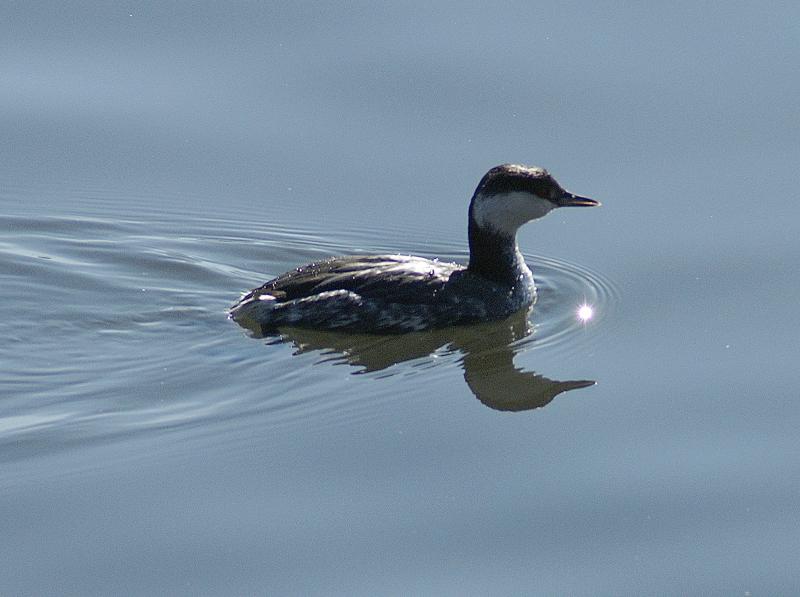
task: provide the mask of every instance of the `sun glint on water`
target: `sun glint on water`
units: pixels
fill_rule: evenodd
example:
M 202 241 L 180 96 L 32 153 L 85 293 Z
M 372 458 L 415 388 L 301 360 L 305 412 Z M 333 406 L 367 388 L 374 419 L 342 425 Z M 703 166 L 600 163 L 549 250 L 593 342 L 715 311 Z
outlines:
M 577 316 L 579 320 L 583 323 L 587 322 L 592 318 L 594 314 L 594 310 L 592 306 L 587 304 L 583 304 L 578 308 L 577 312 Z

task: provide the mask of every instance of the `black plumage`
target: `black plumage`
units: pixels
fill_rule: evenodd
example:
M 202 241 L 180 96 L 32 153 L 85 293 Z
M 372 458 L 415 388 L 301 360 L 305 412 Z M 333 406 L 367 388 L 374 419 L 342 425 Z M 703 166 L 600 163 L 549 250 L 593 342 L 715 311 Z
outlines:
M 564 190 L 545 169 L 507 164 L 491 169 L 481 180 L 473 195 L 469 210 L 469 236 L 470 258 L 468 266 L 400 255 L 362 255 L 330 258 L 303 266 L 279 276 L 243 296 L 231 309 L 231 318 L 269 334 L 279 326 L 291 326 L 371 332 L 403 332 L 504 318 L 533 304 L 536 294 L 532 275 L 517 247 L 516 229 L 527 221 L 540 217 L 557 207 L 572 205 L 598 205 L 596 201 L 571 194 Z

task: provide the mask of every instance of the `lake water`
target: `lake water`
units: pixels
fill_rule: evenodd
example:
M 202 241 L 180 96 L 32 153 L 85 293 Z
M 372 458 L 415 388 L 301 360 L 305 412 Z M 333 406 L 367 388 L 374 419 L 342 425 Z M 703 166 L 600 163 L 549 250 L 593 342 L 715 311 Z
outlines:
M 1 595 L 498 594 L 637 595 L 641 594 L 786 595 L 800 591 L 800 417 L 799 204 L 800 112 L 800 11 L 793 2 L 608 6 L 555 3 L 279 6 L 250 3 L 216 7 L 186 3 L 48 3 L 7 5 L 0 10 L 0 589 Z M 484 171 L 503 161 L 547 166 L 566 187 L 604 202 L 599 210 L 560 210 L 524 228 L 519 240 L 537 279 L 541 298 L 532 313 L 501 323 L 394 338 L 287 332 L 283 342 L 253 336 L 225 316 L 241 293 L 294 266 L 337 253 L 399 252 L 464 261 L 467 201 Z M 576 317 L 582 303 L 594 307 L 591 320 Z

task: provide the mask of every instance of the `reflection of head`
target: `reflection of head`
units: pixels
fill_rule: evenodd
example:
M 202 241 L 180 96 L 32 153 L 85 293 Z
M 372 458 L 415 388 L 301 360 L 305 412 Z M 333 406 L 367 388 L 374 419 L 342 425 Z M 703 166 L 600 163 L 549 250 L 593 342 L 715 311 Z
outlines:
M 520 370 L 513 365 L 513 351 L 509 348 L 504 349 L 500 348 L 479 353 L 466 353 L 463 360 L 465 380 L 473 393 L 483 404 L 493 409 L 503 411 L 518 411 L 529 410 L 545 406 L 559 394 L 571 390 L 592 386 L 596 382 L 588 380 L 564 381 L 552 380 L 537 374 Z

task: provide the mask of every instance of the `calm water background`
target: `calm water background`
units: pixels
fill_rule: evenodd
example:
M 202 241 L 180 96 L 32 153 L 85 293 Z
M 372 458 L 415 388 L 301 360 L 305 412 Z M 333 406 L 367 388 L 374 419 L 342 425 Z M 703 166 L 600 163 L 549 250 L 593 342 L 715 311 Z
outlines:
M 795 3 L 692 3 L 607 5 L 598 3 L 404 4 L 389 8 L 366 3 L 297 6 L 244 3 L 215 8 L 203 3 L 5 3 L 0 14 L 0 594 L 221 594 L 791 594 L 800 590 L 800 404 L 798 388 L 800 262 L 798 180 L 800 149 L 800 11 Z M 570 189 L 604 201 L 601 210 L 563 210 L 525 228 L 520 242 L 541 276 L 543 302 L 531 317 L 536 332 L 514 348 L 516 366 L 551 379 L 597 379 L 596 386 L 563 394 L 543 409 L 500 413 L 475 400 L 453 347 L 361 375 L 340 353 L 251 338 L 224 315 L 239 293 L 294 265 L 335 253 L 391 251 L 464 259 L 467 199 L 486 168 L 509 160 L 546 166 Z M 595 304 L 597 317 L 582 327 L 569 317 L 583 298 Z

